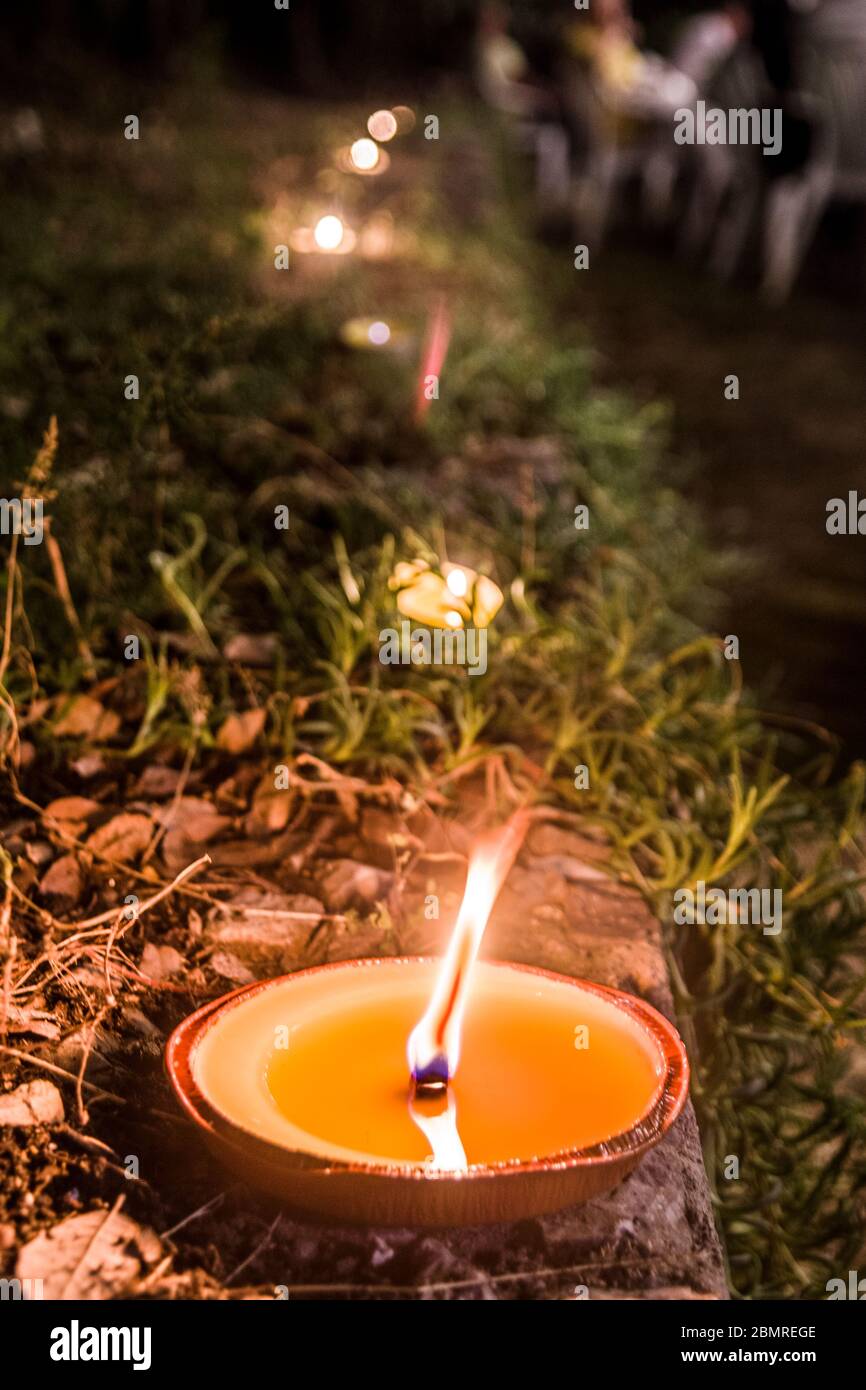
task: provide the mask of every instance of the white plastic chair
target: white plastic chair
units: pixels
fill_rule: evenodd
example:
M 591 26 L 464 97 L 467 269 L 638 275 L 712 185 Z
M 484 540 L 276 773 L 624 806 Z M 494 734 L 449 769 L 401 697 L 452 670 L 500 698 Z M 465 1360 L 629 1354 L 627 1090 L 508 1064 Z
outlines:
M 541 208 L 548 210 L 563 206 L 567 202 L 570 179 L 570 145 L 567 131 L 561 123 L 545 119 L 533 112 L 521 84 L 495 76 L 484 61 L 479 47 L 476 58 L 476 85 L 487 104 L 510 119 L 521 147 L 533 157 L 536 195 Z
M 722 279 L 730 278 L 737 267 L 760 205 L 762 181 L 754 147 L 734 145 L 695 145 L 693 149 L 695 169 L 694 183 L 684 218 L 681 239 L 681 248 L 694 257 L 708 250 L 710 267 Z M 761 66 L 748 47 L 742 46 L 720 68 L 702 94 L 708 105 L 726 110 L 759 107 L 766 104 L 765 85 Z
M 769 301 L 779 303 L 787 297 L 799 272 L 828 203 L 834 200 L 866 204 L 866 35 L 862 44 L 837 42 L 806 43 L 803 51 L 802 84 L 814 114 L 814 145 L 805 168 L 797 174 L 781 179 L 769 192 L 765 211 L 762 292 Z

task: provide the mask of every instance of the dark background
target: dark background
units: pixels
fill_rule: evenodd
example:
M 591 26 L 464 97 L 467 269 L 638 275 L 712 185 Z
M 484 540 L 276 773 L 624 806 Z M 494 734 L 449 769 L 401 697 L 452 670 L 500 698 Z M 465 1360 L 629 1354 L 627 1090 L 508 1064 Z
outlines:
M 435 74 L 469 73 L 480 0 L 425 0 L 418 4 L 400 4 L 390 0 L 290 0 L 291 21 L 268 0 L 82 0 L 9 0 L 0 18 L 4 36 L 4 76 L 7 81 L 25 80 L 27 64 L 71 41 L 95 54 L 106 54 L 133 67 L 165 68 L 177 53 L 205 30 L 218 34 L 225 55 L 238 70 L 252 77 L 310 95 L 364 95 L 385 81 L 428 80 Z M 558 22 L 567 22 L 574 14 L 568 0 L 519 0 L 511 6 L 512 28 L 541 70 L 549 63 Z M 650 43 L 661 43 L 683 15 L 712 7 L 698 0 L 637 0 L 632 9 Z M 777 7 L 767 0 L 768 13 Z

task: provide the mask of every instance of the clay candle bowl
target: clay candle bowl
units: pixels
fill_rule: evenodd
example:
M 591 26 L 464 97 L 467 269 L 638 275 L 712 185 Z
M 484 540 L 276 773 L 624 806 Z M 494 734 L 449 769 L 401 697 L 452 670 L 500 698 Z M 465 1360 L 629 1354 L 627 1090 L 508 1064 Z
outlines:
M 174 1031 L 167 1048 L 167 1070 L 182 1106 L 226 1165 L 301 1213 L 337 1221 L 377 1225 L 442 1226 L 513 1220 L 581 1202 L 617 1185 L 664 1135 L 684 1107 L 689 1065 L 682 1042 L 672 1025 L 648 1004 L 621 992 L 526 966 L 476 961 L 463 1021 L 459 1067 L 439 1102 L 411 1095 L 406 1041 L 425 1009 L 443 965 L 439 959 L 350 960 L 247 986 L 196 1011 Z

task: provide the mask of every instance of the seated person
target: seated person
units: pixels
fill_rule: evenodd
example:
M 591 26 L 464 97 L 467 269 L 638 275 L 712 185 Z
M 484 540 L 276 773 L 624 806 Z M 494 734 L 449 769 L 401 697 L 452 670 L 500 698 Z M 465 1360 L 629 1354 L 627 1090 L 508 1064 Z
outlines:
M 565 39 L 567 50 L 591 73 L 600 101 L 611 114 L 613 124 L 621 136 L 627 136 L 634 121 L 660 120 L 671 117 L 676 109 L 691 102 L 695 95 L 694 84 L 691 79 L 654 53 L 642 52 L 635 40 L 636 28 L 626 0 L 592 0 L 590 8 L 568 26 Z
M 478 40 L 477 69 L 479 86 L 485 98 L 495 109 L 528 119 L 557 115 L 557 106 L 555 96 L 538 83 L 530 80 L 530 64 L 522 46 L 508 33 L 508 15 L 504 6 L 494 2 L 485 4 L 481 9 Z

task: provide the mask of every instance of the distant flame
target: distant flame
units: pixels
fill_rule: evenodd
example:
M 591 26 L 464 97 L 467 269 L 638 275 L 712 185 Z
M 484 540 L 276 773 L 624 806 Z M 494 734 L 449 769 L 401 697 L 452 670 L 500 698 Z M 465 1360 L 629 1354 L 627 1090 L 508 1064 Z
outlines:
M 392 139 L 398 131 L 398 122 L 391 110 L 381 109 L 375 112 L 368 118 L 367 127 L 370 135 L 376 140 L 386 142 Z
M 378 147 L 372 139 L 362 138 L 355 141 L 350 148 L 350 156 L 352 164 L 361 171 L 369 171 L 375 168 L 380 159 L 380 152 Z
M 432 400 L 437 398 L 427 390 L 433 378 L 438 391 L 438 383 L 447 355 L 451 332 L 451 316 L 444 297 L 438 300 L 429 317 L 427 332 L 416 388 L 415 419 L 419 422 L 423 420 L 430 406 Z
M 317 246 L 322 250 L 333 251 L 339 247 L 344 237 L 344 226 L 340 218 L 332 214 L 321 217 L 317 222 L 313 232 L 313 236 Z
M 437 982 L 428 1008 L 410 1035 L 407 1049 L 409 1066 L 416 1088 L 443 1087 L 455 1074 L 459 1058 L 462 1024 L 471 973 L 494 902 L 517 855 L 528 828 L 528 816 L 525 810 L 514 814 L 504 826 L 486 834 L 478 841 L 470 859 L 465 893 Z

